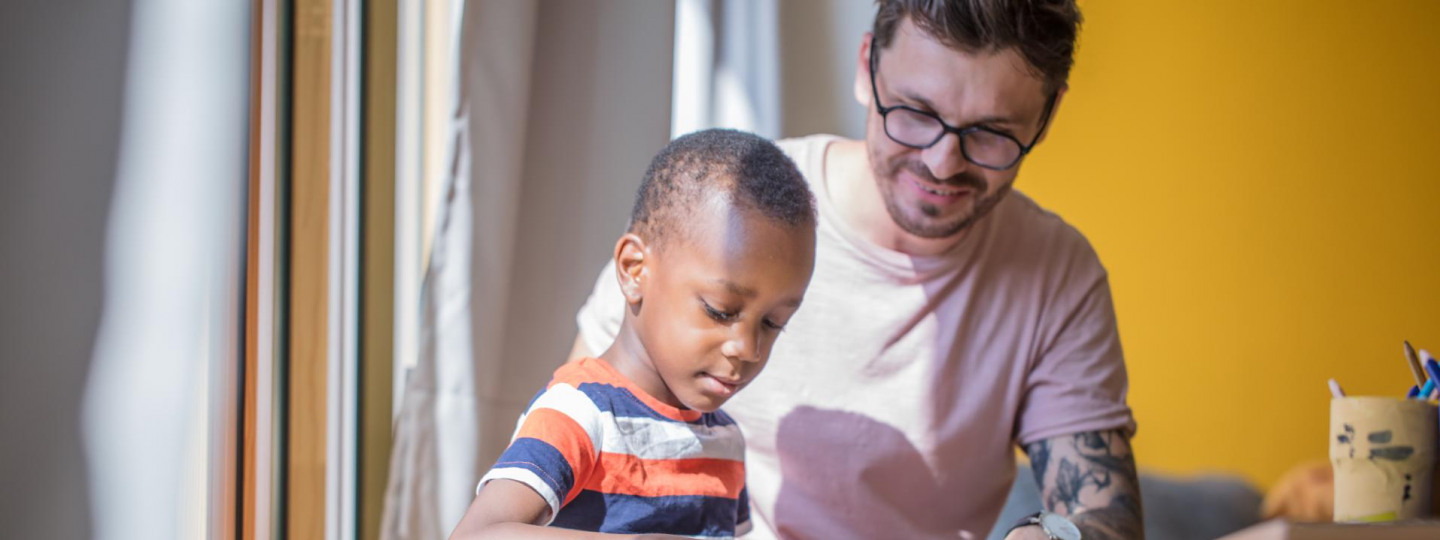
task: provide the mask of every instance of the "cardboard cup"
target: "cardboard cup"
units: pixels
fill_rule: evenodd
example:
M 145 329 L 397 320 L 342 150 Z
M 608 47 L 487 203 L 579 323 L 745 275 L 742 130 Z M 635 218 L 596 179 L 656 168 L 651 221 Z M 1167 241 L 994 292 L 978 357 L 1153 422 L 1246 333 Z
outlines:
M 1334 519 L 1338 522 L 1367 522 L 1422 518 L 1430 515 L 1437 440 L 1437 408 L 1425 401 L 1382 397 L 1348 397 L 1331 399 L 1330 456 L 1334 473 Z

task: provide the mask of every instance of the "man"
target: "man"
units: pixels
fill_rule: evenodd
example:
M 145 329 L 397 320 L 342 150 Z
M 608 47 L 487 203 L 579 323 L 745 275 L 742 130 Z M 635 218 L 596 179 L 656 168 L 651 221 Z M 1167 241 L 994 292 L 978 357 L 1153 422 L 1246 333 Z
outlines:
M 1011 188 L 1024 157 L 1043 137 L 1063 98 L 1081 16 L 1073 0 L 881 0 L 873 29 L 860 46 L 854 95 L 870 110 L 864 142 L 819 135 L 780 143 L 812 185 L 820 214 L 815 271 L 806 304 L 792 319 L 774 348 L 768 370 L 726 406 L 745 432 L 755 538 L 982 538 L 993 526 L 1015 476 L 1015 444 L 1027 451 L 1049 516 L 1017 524 L 1006 538 L 1072 538 L 1075 527 L 1088 539 L 1143 537 L 1139 490 L 1130 443 L 1135 424 L 1125 401 L 1127 382 L 1106 273 L 1081 233 Z M 608 348 L 626 307 L 608 266 L 577 318 L 580 328 L 572 358 Z M 727 321 L 737 331 L 755 326 Z

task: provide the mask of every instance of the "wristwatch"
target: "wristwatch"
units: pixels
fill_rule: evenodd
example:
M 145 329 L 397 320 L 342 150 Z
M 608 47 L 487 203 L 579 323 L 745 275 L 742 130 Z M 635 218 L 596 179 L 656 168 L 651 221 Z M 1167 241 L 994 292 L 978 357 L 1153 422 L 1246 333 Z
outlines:
M 1082 536 L 1078 528 L 1066 518 L 1057 514 L 1046 511 L 1040 511 L 1022 519 L 1011 528 L 1010 533 L 1021 527 L 1032 525 L 1038 525 L 1046 534 L 1050 540 L 1081 540 Z

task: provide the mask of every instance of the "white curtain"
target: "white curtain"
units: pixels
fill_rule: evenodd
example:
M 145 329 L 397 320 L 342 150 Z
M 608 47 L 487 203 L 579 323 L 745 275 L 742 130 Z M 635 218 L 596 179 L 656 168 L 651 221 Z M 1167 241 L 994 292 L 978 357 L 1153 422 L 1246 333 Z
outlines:
M 220 383 L 239 360 L 238 321 L 243 307 L 238 279 L 243 248 L 240 225 L 245 191 L 246 117 L 250 5 L 240 1 L 136 0 L 131 13 L 120 151 L 105 245 L 105 303 L 84 400 L 85 449 L 90 467 L 95 539 L 192 538 L 208 534 L 209 495 L 222 492 L 226 483 L 218 443 L 209 437 L 227 427 L 211 425 L 234 399 Z
M 524 139 L 536 5 L 528 2 L 472 1 L 463 7 L 463 25 L 457 25 L 455 38 L 462 46 L 456 81 L 459 86 L 449 149 L 451 167 L 442 190 L 434 243 L 421 294 L 421 327 L 419 360 L 407 379 L 396 424 L 381 536 L 388 539 L 443 539 L 456 525 L 471 500 L 478 477 L 476 451 L 481 442 L 483 405 L 476 383 L 497 378 L 504 306 L 498 302 L 509 285 L 509 267 L 491 262 L 507 260 L 514 242 L 515 212 Z
M 769 138 L 779 137 L 781 133 L 780 59 L 778 26 L 780 14 L 778 0 L 676 0 L 672 119 L 671 138 L 698 130 L 714 127 L 726 127 L 753 132 Z

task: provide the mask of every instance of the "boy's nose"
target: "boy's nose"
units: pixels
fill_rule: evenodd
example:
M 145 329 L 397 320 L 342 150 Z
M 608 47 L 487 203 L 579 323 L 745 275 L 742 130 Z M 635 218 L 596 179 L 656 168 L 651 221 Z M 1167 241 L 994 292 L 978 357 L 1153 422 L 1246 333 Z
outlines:
M 739 324 L 733 326 L 734 333 L 722 348 L 722 352 L 726 357 L 748 362 L 754 362 L 760 359 L 759 333 L 757 325 Z

